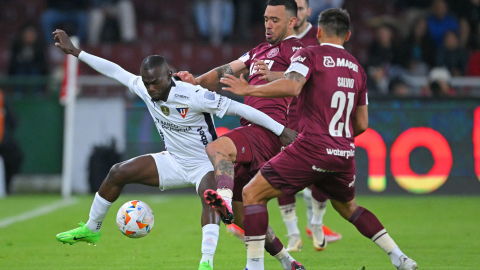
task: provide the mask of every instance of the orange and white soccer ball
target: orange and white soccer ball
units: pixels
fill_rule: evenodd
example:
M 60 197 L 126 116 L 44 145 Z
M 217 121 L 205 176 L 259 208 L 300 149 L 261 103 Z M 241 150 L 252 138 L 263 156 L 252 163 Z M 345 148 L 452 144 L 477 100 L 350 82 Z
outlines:
M 149 206 L 145 202 L 134 200 L 135 201 L 130 201 L 121 206 L 117 214 L 116 220 L 119 230 L 126 236 L 130 238 L 140 238 L 145 236 L 149 234 L 154 224 L 154 216 L 153 212 Z

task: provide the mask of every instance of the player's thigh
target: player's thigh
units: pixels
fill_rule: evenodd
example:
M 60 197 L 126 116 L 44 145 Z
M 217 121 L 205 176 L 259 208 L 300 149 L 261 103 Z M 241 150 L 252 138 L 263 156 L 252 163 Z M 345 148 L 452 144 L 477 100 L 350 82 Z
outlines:
M 245 205 L 248 205 L 264 203 L 273 198 L 281 196 L 282 192 L 278 189 L 274 188 L 263 176 L 260 170 L 251 181 L 244 187 L 242 195 L 243 195 L 243 200 Z
M 151 186 L 159 186 L 159 177 L 155 160 L 151 155 L 143 155 L 117 164 L 112 167 L 110 174 L 114 174 L 116 179 L 122 179 L 123 184 L 131 184 L 133 183 L 146 185 Z

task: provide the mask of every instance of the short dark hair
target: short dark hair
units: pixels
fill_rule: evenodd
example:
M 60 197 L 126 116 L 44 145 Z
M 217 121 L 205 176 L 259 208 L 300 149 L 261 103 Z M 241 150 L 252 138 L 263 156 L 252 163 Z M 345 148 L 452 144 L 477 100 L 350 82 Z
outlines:
M 334 8 L 330 8 L 320 13 L 318 22 L 321 27 L 323 31 L 325 31 L 327 35 L 334 34 L 340 37 L 344 37 L 347 33 L 349 31 L 350 19 L 349 13 L 344 9 Z
M 298 8 L 297 4 L 295 0 L 268 0 L 267 3 L 267 7 L 268 5 L 273 6 L 281 6 L 281 5 L 285 6 L 286 10 L 292 13 L 293 17 L 296 17 L 297 15 Z
M 167 61 L 162 56 L 158 55 L 149 55 L 151 56 L 147 56 L 143 61 L 141 65 L 142 69 L 146 70 L 150 70 L 159 67 L 168 67 Z

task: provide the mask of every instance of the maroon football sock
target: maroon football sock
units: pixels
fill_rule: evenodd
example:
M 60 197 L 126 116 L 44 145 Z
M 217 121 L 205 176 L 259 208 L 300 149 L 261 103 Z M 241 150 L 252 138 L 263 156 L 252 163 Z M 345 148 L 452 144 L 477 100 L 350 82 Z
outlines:
M 312 192 L 312 197 L 317 201 L 322 203 L 327 201 L 328 199 L 323 192 L 322 192 L 315 186 L 313 184 L 311 188 Z
M 357 229 L 361 234 L 370 239 L 374 236 L 379 232 L 385 228 L 383 226 L 374 214 L 364 208 L 359 206 L 352 215 L 349 220 Z
M 281 206 L 292 204 L 294 204 L 296 201 L 295 196 L 284 195 L 279 197 L 278 198 L 278 204 Z
M 274 256 L 281 252 L 284 247 L 280 240 L 276 237 L 275 238 L 272 242 L 268 244 L 266 241 L 265 246 L 265 250 L 272 256 Z
M 256 204 L 254 205 L 250 205 L 244 206 L 244 220 L 243 220 L 245 235 L 245 240 L 248 241 L 248 236 L 265 236 L 268 228 L 268 213 L 266 205 L 260 204 Z
M 230 176 L 226 175 L 220 175 L 218 176 L 217 177 L 217 188 L 220 189 L 228 189 L 233 190 L 234 185 L 234 181 L 233 180 Z

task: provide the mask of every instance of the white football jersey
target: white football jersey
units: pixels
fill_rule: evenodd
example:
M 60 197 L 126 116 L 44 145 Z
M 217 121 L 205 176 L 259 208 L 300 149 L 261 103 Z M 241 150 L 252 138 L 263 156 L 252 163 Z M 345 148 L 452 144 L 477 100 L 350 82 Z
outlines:
M 168 151 L 175 157 L 180 159 L 184 162 L 191 164 L 197 164 L 205 161 L 210 162 L 206 153 L 205 148 L 207 144 L 217 139 L 212 113 L 221 118 L 224 116 L 231 102 L 229 98 L 219 95 L 204 88 L 180 81 L 176 81 L 172 79 L 172 86 L 167 101 L 152 101 L 142 80 L 141 76 L 134 76 L 128 83 L 129 90 L 139 96 L 146 104 L 148 109 L 163 140 Z

